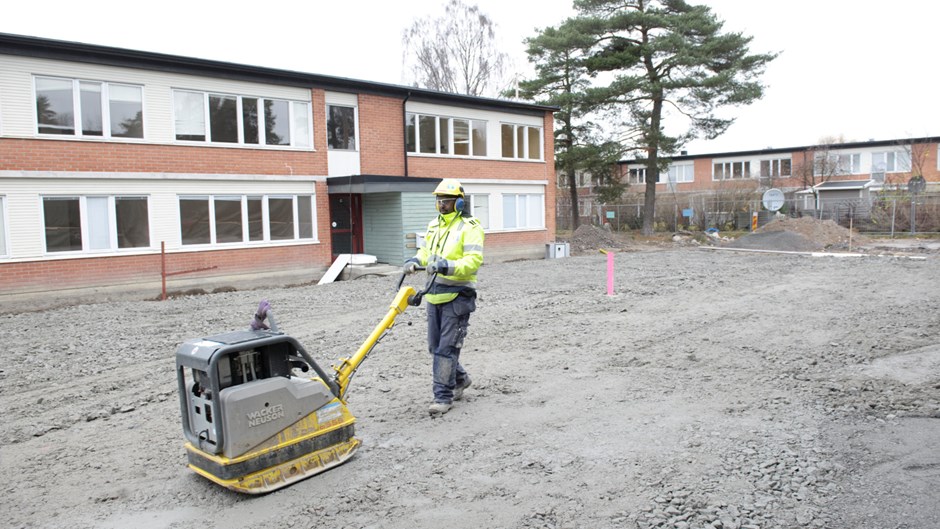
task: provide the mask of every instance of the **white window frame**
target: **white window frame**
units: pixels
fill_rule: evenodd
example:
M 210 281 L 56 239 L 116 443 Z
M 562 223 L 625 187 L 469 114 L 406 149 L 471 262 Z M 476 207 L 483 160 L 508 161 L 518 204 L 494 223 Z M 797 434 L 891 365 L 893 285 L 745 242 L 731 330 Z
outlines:
M 152 249 L 154 239 L 153 234 L 152 211 L 150 197 L 146 195 L 132 194 L 102 195 L 97 194 L 81 195 L 50 195 L 39 195 L 41 216 L 44 255 L 106 254 L 136 252 Z M 82 243 L 82 250 L 49 251 L 46 237 L 45 212 L 45 199 L 56 200 L 77 199 L 79 203 L 79 218 Z M 119 198 L 133 198 L 146 200 L 148 221 L 148 245 L 135 247 L 119 248 L 117 232 L 117 220 L 115 201 Z M 108 234 L 108 244 L 106 248 L 91 248 L 92 236 L 92 216 L 88 204 L 89 200 L 107 199 L 106 219 Z
M 116 82 L 43 75 L 33 75 L 32 82 L 32 91 L 34 131 L 36 135 L 45 138 L 75 138 L 117 141 L 140 142 L 146 140 L 146 130 L 145 121 L 141 122 L 141 137 L 114 136 L 111 127 L 111 97 L 110 92 L 111 86 L 139 89 L 142 120 L 147 119 L 144 111 L 146 107 L 145 94 L 142 85 L 130 83 Z M 42 79 L 47 80 L 70 82 L 72 87 L 73 132 L 69 134 L 57 134 L 40 132 L 41 125 L 35 106 L 38 95 L 37 82 Z M 82 112 L 81 89 L 82 83 L 100 85 L 101 126 L 102 130 L 102 135 L 85 135 L 82 124 L 83 118 Z
M 872 153 L 872 162 L 871 173 L 906 173 L 911 172 L 911 161 L 908 153 L 900 151 L 878 151 Z
M 753 177 L 750 160 L 713 160 L 712 165 L 712 181 L 735 180 L 745 180 Z M 741 166 L 741 177 L 735 177 L 734 174 L 737 165 Z M 722 175 L 718 176 L 715 170 L 715 166 L 722 166 Z M 731 176 L 724 176 L 730 172 Z
M 792 158 L 788 156 L 787 157 L 771 158 L 767 158 L 759 160 L 758 165 L 759 166 L 758 175 L 761 178 L 787 178 L 792 176 Z M 784 162 L 789 162 L 790 170 L 784 174 L 782 166 Z M 765 162 L 768 164 L 769 174 L 764 175 L 764 166 Z
M 504 159 L 508 159 L 534 161 L 544 161 L 544 134 L 543 127 L 513 123 L 500 122 L 500 156 Z M 502 151 L 503 131 L 503 126 L 507 126 L 512 127 L 513 155 L 508 157 L 504 155 Z M 529 136 L 529 129 L 536 130 L 539 140 L 538 151 L 538 158 L 533 158 L 528 155 L 530 151 Z M 522 145 L 519 146 L 520 128 L 522 132 Z
M 544 229 L 544 208 L 545 198 L 544 194 L 520 193 L 506 193 L 502 194 L 503 229 L 509 231 L 518 231 L 540 229 Z M 511 200 L 514 202 L 513 208 L 514 216 L 510 224 L 507 213 L 507 202 Z
M 479 220 L 484 230 L 489 230 L 491 213 L 491 202 L 489 193 L 473 193 L 467 195 L 469 201 L 470 215 Z M 485 216 L 478 215 L 477 210 L 484 207 Z M 481 199 L 485 199 L 486 205 L 484 206 L 479 204 Z
M 485 144 L 489 142 L 488 133 L 482 150 L 483 154 L 474 154 L 476 147 L 473 133 L 475 124 L 482 124 L 482 130 L 487 133 L 487 121 L 459 116 L 448 116 L 417 112 L 406 112 L 406 129 L 409 117 L 414 119 L 414 149 L 407 150 L 408 155 L 435 156 L 441 156 L 463 158 L 482 158 L 487 156 L 488 148 Z M 421 117 L 434 119 L 435 127 L 435 147 L 434 152 L 422 152 L 420 148 L 421 128 Z M 455 154 L 454 119 L 468 122 L 469 131 L 468 146 L 468 154 Z M 446 131 L 447 137 L 446 148 L 448 152 L 442 152 L 441 130 Z M 406 146 L 409 140 L 406 136 L 405 140 Z
M 313 120 L 310 102 L 274 97 L 266 97 L 182 88 L 173 88 L 172 93 L 172 105 L 173 141 L 179 144 L 188 145 L 236 146 L 253 148 L 314 150 L 313 135 Z M 209 97 L 236 97 L 236 116 L 237 142 L 212 142 Z M 203 131 L 204 140 L 178 139 L 177 120 L 177 95 L 182 93 L 202 95 Z M 265 100 L 287 102 L 287 126 L 290 132 L 290 142 L 286 144 L 268 144 L 266 140 L 267 132 L 265 128 L 264 105 Z M 244 98 L 257 100 L 258 143 L 245 143 L 244 128 L 243 102 Z
M 646 177 L 647 167 L 634 167 L 632 168 L 628 168 L 627 175 L 628 183 L 636 185 L 645 184 L 646 182 Z
M 181 246 L 188 248 L 225 248 L 255 246 L 261 244 L 282 244 L 318 242 L 317 217 L 315 194 L 298 193 L 256 194 L 239 194 L 226 193 L 222 194 L 177 194 L 177 229 Z M 182 219 L 179 215 L 179 205 L 182 200 L 208 201 L 209 243 L 183 243 Z M 241 219 L 242 239 L 238 241 L 218 242 L 215 208 L 216 200 L 231 201 L 237 198 L 241 203 Z M 292 207 L 293 237 L 288 239 L 271 239 L 270 199 L 292 199 Z M 250 240 L 248 200 L 261 198 L 262 224 L 263 238 Z M 300 208 L 302 199 L 309 200 L 311 219 L 311 237 L 301 237 Z
M 330 113 L 329 111 L 331 107 L 344 108 L 348 108 L 353 110 L 353 135 L 354 147 L 350 149 L 335 148 L 329 145 L 329 130 L 327 131 L 327 146 L 328 150 L 343 152 L 357 152 L 360 150 L 359 117 L 358 106 L 338 103 L 327 103 L 326 107 L 326 120 L 327 128 L 329 129 Z
M 829 153 L 816 153 L 814 157 L 813 170 L 815 176 L 844 175 L 848 175 L 861 174 L 861 153 L 854 153 L 827 152 Z M 819 171 L 821 161 L 825 161 L 827 167 L 833 167 L 835 170 L 828 174 L 824 174 Z
M 694 163 L 679 163 L 675 164 L 670 164 L 665 174 L 666 178 L 664 179 L 661 171 L 658 184 L 673 183 L 689 183 L 694 182 Z

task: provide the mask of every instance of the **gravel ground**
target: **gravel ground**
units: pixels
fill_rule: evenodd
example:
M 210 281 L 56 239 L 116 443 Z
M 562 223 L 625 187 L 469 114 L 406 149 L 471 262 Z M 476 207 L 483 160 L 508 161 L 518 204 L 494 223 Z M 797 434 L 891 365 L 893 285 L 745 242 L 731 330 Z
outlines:
M 352 352 L 381 318 L 393 296 L 395 277 L 370 277 L 327 285 L 212 294 L 168 300 L 115 302 L 0 315 L 0 406 L 6 417 L 0 429 L 0 472 L 5 476 L 0 517 L 11 528 L 202 528 L 206 527 L 465 528 L 601 528 L 752 529 L 756 528 L 933 529 L 940 526 L 940 295 L 940 253 L 922 253 L 919 260 L 885 256 L 840 258 L 709 250 L 677 245 L 615 254 L 615 296 L 606 296 L 606 257 L 595 252 L 563 259 L 485 265 L 480 274 L 480 298 L 462 360 L 474 379 L 465 399 L 443 418 L 430 419 L 430 359 L 424 342 L 424 308 L 408 310 L 360 369 L 347 396 L 364 446 L 347 464 L 268 495 L 253 498 L 224 490 L 186 469 L 174 366 L 175 349 L 186 339 L 245 327 L 260 298 L 272 302 L 281 329 L 296 337 L 325 366 Z

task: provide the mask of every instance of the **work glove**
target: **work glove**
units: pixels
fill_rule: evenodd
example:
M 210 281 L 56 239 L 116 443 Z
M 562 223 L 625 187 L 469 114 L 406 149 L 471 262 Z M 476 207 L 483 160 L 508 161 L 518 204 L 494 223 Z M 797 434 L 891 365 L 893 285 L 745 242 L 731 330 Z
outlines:
M 445 259 L 442 259 L 430 264 L 427 269 L 428 273 L 433 274 L 438 274 L 446 276 L 452 274 L 453 272 L 450 267 L 449 261 Z
M 250 325 L 251 330 L 256 331 L 264 329 L 268 331 L 269 327 L 264 321 L 267 317 L 267 313 L 271 308 L 271 306 L 267 300 L 264 300 L 259 303 L 258 309 L 251 322 Z
M 417 270 L 418 263 L 412 260 L 408 260 L 410 261 L 406 261 L 403 267 L 403 272 L 408 275 L 414 274 Z

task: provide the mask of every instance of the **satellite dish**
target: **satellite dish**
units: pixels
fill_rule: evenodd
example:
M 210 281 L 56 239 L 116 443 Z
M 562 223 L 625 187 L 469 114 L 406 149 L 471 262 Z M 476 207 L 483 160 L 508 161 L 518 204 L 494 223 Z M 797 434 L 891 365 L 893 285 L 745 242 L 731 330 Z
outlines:
M 774 188 L 765 191 L 762 197 L 762 203 L 765 209 L 772 211 L 777 211 L 782 208 L 785 202 L 784 194 L 781 190 Z

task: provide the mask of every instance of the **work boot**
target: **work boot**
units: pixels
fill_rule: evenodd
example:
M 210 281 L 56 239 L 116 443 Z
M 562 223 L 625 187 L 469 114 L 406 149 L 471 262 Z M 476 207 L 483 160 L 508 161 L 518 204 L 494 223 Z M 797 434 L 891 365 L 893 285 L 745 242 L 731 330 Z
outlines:
M 439 416 L 444 414 L 448 412 L 452 407 L 452 403 L 438 402 L 434 401 L 429 407 L 429 412 L 431 416 Z
M 461 400 L 463 396 L 464 390 L 471 386 L 471 380 L 468 375 L 462 383 L 458 383 L 455 388 L 453 394 L 453 400 Z

